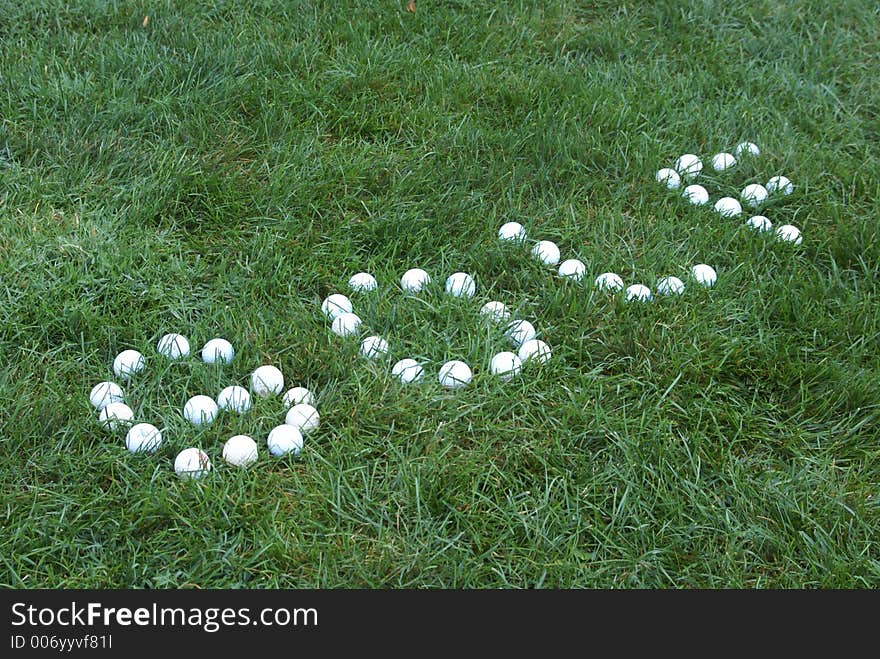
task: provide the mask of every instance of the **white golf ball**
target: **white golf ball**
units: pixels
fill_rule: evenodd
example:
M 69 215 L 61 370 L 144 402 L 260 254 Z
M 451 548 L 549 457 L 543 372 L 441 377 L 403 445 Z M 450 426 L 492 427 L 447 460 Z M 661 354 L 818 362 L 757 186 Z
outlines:
M 722 197 L 715 202 L 714 210 L 724 217 L 736 217 L 742 213 L 742 208 L 738 200 L 732 197 Z
M 552 354 L 550 347 L 547 343 L 538 339 L 530 339 L 522 344 L 518 350 L 518 356 L 523 363 L 528 361 L 534 359 L 540 363 L 545 363 L 551 358 Z
M 118 402 L 124 402 L 124 393 L 122 388 L 116 383 L 109 381 L 105 381 L 97 384 L 91 389 L 89 396 L 89 400 L 95 409 L 99 411 L 111 403 Z
M 682 192 L 682 197 L 694 205 L 703 205 L 709 202 L 709 194 L 707 190 L 704 186 L 697 184 L 693 184 L 686 187 Z
M 236 435 L 229 438 L 225 443 L 223 447 L 222 454 L 223 459 L 230 465 L 243 467 L 255 462 L 258 458 L 257 444 L 250 436 L 244 435 Z
M 505 305 L 499 301 L 490 301 L 483 305 L 480 310 L 480 314 L 495 322 L 500 322 L 509 318 L 510 317 L 510 313 Z
M 304 439 L 302 434 L 299 429 L 291 425 L 283 424 L 273 428 L 270 432 L 267 438 L 267 446 L 272 456 L 279 457 L 289 453 L 296 455 L 300 453 L 304 443 Z
M 293 387 L 286 392 L 283 397 L 283 404 L 288 408 L 300 403 L 304 403 L 314 405 L 315 401 L 315 397 L 311 391 L 304 387 Z
M 782 192 L 785 195 L 790 195 L 794 189 L 792 182 L 786 177 L 781 175 L 779 176 L 775 176 L 768 180 L 766 185 L 766 189 L 769 194 L 773 194 L 778 191 Z
M 740 197 L 745 204 L 753 208 L 759 207 L 768 198 L 768 191 L 763 185 L 757 184 L 749 184 L 743 188 L 740 194 Z
M 525 229 L 520 223 L 511 221 L 504 224 L 499 228 L 498 233 L 499 239 L 507 241 L 520 242 L 524 241 L 527 237 Z
M 420 291 L 431 282 L 431 278 L 425 270 L 418 268 L 413 268 L 406 271 L 401 278 L 401 286 L 406 292 L 416 293 Z
M 749 217 L 745 224 L 751 228 L 760 232 L 766 232 L 772 230 L 772 223 L 767 217 L 760 215 Z
M 532 249 L 532 255 L 547 265 L 555 265 L 559 262 L 561 254 L 559 248 L 553 241 L 543 240 L 535 244 Z
M 253 392 L 259 396 L 264 397 L 282 393 L 284 385 L 284 380 L 282 372 L 276 367 L 272 365 L 263 365 L 254 370 L 251 376 L 251 387 Z
M 187 338 L 181 334 L 173 333 L 168 333 L 161 337 L 157 345 L 157 351 L 168 358 L 174 360 L 180 359 L 189 355 L 190 351 L 190 344 Z
M 196 426 L 209 425 L 216 419 L 219 409 L 216 402 L 208 396 L 204 395 L 195 395 L 186 402 L 183 409 L 183 415 L 189 422 Z
M 362 321 L 359 316 L 353 313 L 343 313 L 332 320 L 331 329 L 335 334 L 344 337 L 352 335 L 358 332 Z
M 446 281 L 445 288 L 446 292 L 456 297 L 465 297 L 472 298 L 476 290 L 476 285 L 472 276 L 463 272 L 456 272 L 449 276 Z
M 665 296 L 683 294 L 685 286 L 682 280 L 674 276 L 668 276 L 659 280 L 657 284 L 657 293 Z
M 800 230 L 794 225 L 787 224 L 779 226 L 776 230 L 777 237 L 782 240 L 788 242 L 792 242 L 796 245 L 801 244 L 802 238 Z
M 533 324 L 526 320 L 517 320 L 510 323 L 505 331 L 505 335 L 518 347 L 527 341 L 536 338 L 537 332 Z
M 692 274 L 695 280 L 703 286 L 710 287 L 714 285 L 717 280 L 717 273 L 712 267 L 706 264 L 697 264 L 692 267 Z
M 605 272 L 596 277 L 594 284 L 598 289 L 610 292 L 614 292 L 622 290 L 624 287 L 624 283 L 621 277 L 615 273 L 611 272 Z
M 199 448 L 191 447 L 182 450 L 177 455 L 174 462 L 174 470 L 181 478 L 199 478 L 211 471 L 212 466 L 207 454 Z
M 360 350 L 360 354 L 371 359 L 378 359 L 387 355 L 389 351 L 389 346 L 386 340 L 379 336 L 374 335 L 365 337 L 361 343 Z
M 734 152 L 737 157 L 740 157 L 744 155 L 755 156 L 760 155 L 760 150 L 757 145 L 751 142 L 745 141 L 738 144 L 735 148 Z
M 521 372 L 522 365 L 522 361 L 514 352 L 502 351 L 493 356 L 490 366 L 490 371 L 501 379 L 506 381 L 511 379 Z
M 285 418 L 285 424 L 295 427 L 304 435 L 316 429 L 320 424 L 320 416 L 315 407 L 306 403 L 300 403 L 290 408 L 287 412 Z
M 251 397 L 249 392 L 246 388 L 236 385 L 233 385 L 223 388 L 217 397 L 217 405 L 220 410 L 231 411 L 241 414 L 247 412 L 251 407 Z
M 736 164 L 736 159 L 732 154 L 724 152 L 716 154 L 712 157 L 712 167 L 717 172 L 721 172 L 732 167 Z
M 353 312 L 353 307 L 352 303 L 348 297 L 344 295 L 336 293 L 328 296 L 322 303 L 321 307 L 324 314 L 331 320 L 344 313 L 349 313 Z
M 469 366 L 465 362 L 457 360 L 451 360 L 443 364 L 440 368 L 438 378 L 441 385 L 445 387 L 454 389 L 466 386 L 472 380 L 472 372 Z
M 143 356 L 138 350 L 128 349 L 119 353 L 114 360 L 113 365 L 113 370 L 116 376 L 125 380 L 129 380 L 131 376 L 141 372 L 145 366 L 145 361 Z
M 134 416 L 132 409 L 124 403 L 120 402 L 113 402 L 108 404 L 100 410 L 99 417 L 100 422 L 107 430 L 114 431 L 122 427 L 129 426 Z
M 416 359 L 406 358 L 400 360 L 394 364 L 391 372 L 392 376 L 396 377 L 403 383 L 410 383 L 418 381 L 423 377 L 423 368 Z
M 647 286 L 640 284 L 632 284 L 626 288 L 625 296 L 627 301 L 648 301 L 652 299 L 652 295 L 651 291 Z
M 562 278 L 571 279 L 577 281 L 581 280 L 586 271 L 586 267 L 584 263 L 577 259 L 568 259 L 561 263 L 558 270 L 558 276 Z
M 350 277 L 348 284 L 355 292 L 365 292 L 375 290 L 377 287 L 377 282 L 374 276 L 365 272 L 361 272 Z
M 696 177 L 701 173 L 703 166 L 697 155 L 687 153 L 680 156 L 676 161 L 675 168 L 682 177 L 686 179 Z
M 128 431 L 126 435 L 125 442 L 126 448 L 131 452 L 154 452 L 162 445 L 162 435 L 158 428 L 151 424 L 147 423 L 139 423 L 132 426 Z
M 234 356 L 235 352 L 232 345 L 228 340 L 221 338 L 213 338 L 204 345 L 201 351 L 202 360 L 207 364 L 222 363 L 226 364 L 230 363 Z
M 669 189 L 677 189 L 680 185 L 681 180 L 679 174 L 674 169 L 668 168 L 663 168 L 658 170 L 655 176 L 656 181 L 664 184 Z

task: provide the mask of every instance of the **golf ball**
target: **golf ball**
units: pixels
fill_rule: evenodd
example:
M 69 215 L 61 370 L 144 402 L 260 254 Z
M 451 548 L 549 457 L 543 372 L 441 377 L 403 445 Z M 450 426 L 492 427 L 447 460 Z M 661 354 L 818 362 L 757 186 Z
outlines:
M 100 422 L 107 430 L 114 431 L 122 427 L 130 425 L 134 415 L 132 409 L 124 403 L 120 402 L 113 402 L 108 404 L 100 410 L 99 417 Z
M 577 259 L 569 259 L 562 262 L 559 267 L 558 272 L 559 277 L 567 279 L 571 279 L 577 281 L 581 280 L 586 271 L 586 267 L 584 263 Z
M 518 347 L 527 341 L 536 338 L 537 333 L 533 324 L 526 320 L 518 320 L 510 323 L 505 332 L 506 336 Z
M 626 288 L 626 301 L 648 301 L 652 299 L 652 295 L 651 291 L 647 286 L 640 284 L 632 284 Z
M 445 288 L 446 292 L 456 297 L 465 297 L 472 298 L 476 290 L 476 285 L 472 276 L 463 272 L 456 272 L 449 276 L 446 281 Z
M 717 279 L 717 273 L 712 267 L 706 264 L 697 264 L 692 267 L 692 274 L 695 280 L 703 286 L 710 287 L 714 285 Z
M 288 410 L 285 417 L 285 424 L 296 428 L 304 435 L 312 431 L 318 427 L 320 423 L 320 416 L 315 407 L 306 403 L 301 403 L 295 405 Z
M 174 462 L 174 470 L 181 478 L 199 478 L 211 471 L 212 466 L 207 454 L 199 448 L 191 447 L 182 450 L 177 455 Z
M 722 197 L 715 202 L 714 210 L 724 217 L 736 217 L 742 213 L 742 209 L 738 200 L 732 197 Z
M 289 453 L 295 455 L 299 454 L 303 446 L 304 440 L 302 434 L 299 429 L 291 425 L 283 424 L 273 428 L 268 435 L 267 440 L 267 446 L 272 456 L 279 457 Z
M 790 195 L 794 189 L 792 182 L 786 177 L 781 175 L 779 176 L 775 176 L 768 180 L 766 185 L 766 189 L 769 194 L 773 194 L 778 191 L 782 192 L 785 195 Z
M 686 187 L 682 192 L 682 197 L 694 205 L 705 205 L 709 200 L 709 194 L 707 190 L 704 186 L 697 184 L 693 184 Z
M 734 152 L 737 157 L 742 157 L 742 155 L 756 156 L 760 155 L 760 150 L 757 145 L 751 142 L 745 141 L 738 144 L 735 148 Z
M 351 289 L 357 292 L 365 292 L 375 290 L 377 287 L 377 282 L 374 276 L 365 272 L 361 272 L 351 276 L 348 282 Z
M 190 351 L 190 344 L 187 338 L 181 334 L 173 333 L 163 335 L 157 345 L 157 351 L 168 358 L 174 360 L 180 359 L 189 355 Z
M 389 351 L 389 346 L 387 341 L 381 337 L 376 335 L 366 337 L 361 341 L 360 354 L 371 359 L 378 359 L 387 355 Z
M 745 224 L 751 228 L 761 232 L 771 231 L 772 227 L 772 222 L 766 217 L 759 214 L 748 219 Z
M 675 168 L 684 179 L 693 178 L 699 175 L 702 170 L 703 166 L 697 155 L 687 153 L 680 156 L 676 161 Z
M 511 379 L 521 372 L 522 365 L 522 361 L 514 352 L 502 351 L 493 356 L 490 366 L 490 371 L 501 379 L 506 381 Z
M 263 365 L 254 370 L 251 376 L 251 387 L 253 392 L 259 396 L 264 397 L 281 393 L 284 385 L 284 380 L 282 372 L 276 367 L 272 365 Z
M 800 230 L 794 225 L 787 224 L 779 226 L 776 230 L 777 237 L 782 240 L 788 242 L 792 242 L 796 245 L 801 244 L 802 238 Z
M 683 294 L 685 286 L 682 280 L 674 276 L 668 276 L 659 280 L 657 284 L 657 293 L 665 296 Z
M 466 386 L 472 380 L 472 372 L 469 366 L 465 362 L 457 360 L 451 360 L 444 363 L 440 368 L 438 378 L 441 385 L 445 387 L 454 389 Z
M 210 425 L 218 415 L 219 409 L 216 402 L 208 396 L 204 395 L 195 395 L 186 402 L 183 409 L 183 415 L 189 422 L 197 426 L 206 425 Z
M 406 271 L 401 278 L 401 286 L 406 292 L 416 293 L 420 291 L 431 282 L 431 278 L 425 270 L 418 268 L 413 268 Z
M 532 255 L 547 265 L 556 265 L 560 259 L 560 251 L 558 247 L 553 241 L 543 240 L 535 244 L 532 250 Z
M 132 426 L 128 431 L 126 435 L 125 442 L 126 448 L 131 452 L 154 452 L 162 445 L 162 435 L 158 428 L 151 424 L 147 423 L 139 423 Z
M 221 363 L 228 364 L 233 359 L 235 352 L 232 345 L 228 340 L 221 338 L 213 338 L 204 345 L 201 351 L 201 356 L 203 361 L 208 364 Z
M 736 159 L 731 153 L 722 152 L 714 155 L 711 161 L 713 169 L 717 172 L 721 172 L 732 167 L 736 164 Z
M 230 465 L 243 467 L 255 462 L 258 458 L 257 444 L 250 436 L 244 435 L 236 435 L 229 438 L 225 443 L 223 447 L 222 454 L 223 459 Z
M 358 332 L 362 321 L 355 313 L 343 313 L 332 320 L 331 329 L 335 334 L 344 337 L 352 335 Z
M 418 381 L 423 377 L 423 367 L 415 359 L 405 358 L 395 363 L 392 369 L 392 376 L 396 377 L 403 383 L 410 383 Z
M 768 198 L 768 191 L 763 185 L 757 184 L 749 184 L 743 188 L 740 194 L 740 197 L 745 204 L 753 208 L 759 207 Z
M 97 384 L 91 389 L 89 396 L 89 400 L 95 409 L 99 411 L 111 403 L 118 402 L 124 402 L 124 393 L 122 388 L 116 383 L 109 381 L 105 381 Z
M 145 366 L 145 361 L 143 355 L 137 350 L 128 349 L 119 353 L 114 360 L 113 365 L 113 370 L 116 376 L 125 380 L 129 380 L 131 376 L 141 372 Z
M 293 387 L 286 392 L 283 397 L 283 404 L 288 408 L 300 403 L 304 403 L 314 405 L 315 401 L 315 397 L 311 391 L 304 387 Z
M 520 223 L 511 221 L 504 224 L 499 228 L 498 233 L 499 239 L 507 241 L 520 242 L 524 241 L 527 237 L 525 229 Z
M 681 180 L 679 174 L 674 169 L 668 168 L 663 168 L 658 170 L 655 176 L 656 181 L 664 184 L 669 189 L 677 189 L 680 185 Z
M 500 322 L 509 318 L 510 317 L 510 313 L 505 305 L 499 301 L 490 301 L 483 305 L 480 310 L 480 314 L 495 322 Z
M 247 389 L 241 386 L 234 385 L 223 388 L 216 399 L 217 405 L 220 410 L 231 411 L 241 414 L 247 412 L 251 407 L 251 396 Z
M 324 314 L 331 320 L 344 313 L 351 313 L 353 310 L 353 305 L 349 298 L 344 295 L 336 293 L 328 296 L 322 303 L 321 307 Z
M 544 363 L 548 361 L 552 355 L 550 347 L 547 343 L 538 339 L 530 339 L 522 344 L 518 350 L 518 356 L 523 364 L 533 358 L 540 363 Z
M 596 277 L 594 284 L 598 289 L 610 292 L 614 292 L 622 290 L 624 287 L 624 283 L 621 277 L 615 273 L 611 272 L 605 272 Z

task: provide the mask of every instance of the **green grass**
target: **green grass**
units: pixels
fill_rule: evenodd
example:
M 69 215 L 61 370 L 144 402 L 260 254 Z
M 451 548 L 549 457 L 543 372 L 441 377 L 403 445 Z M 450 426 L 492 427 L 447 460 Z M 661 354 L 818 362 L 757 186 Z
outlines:
M 0 390 L 1 561 L 2 587 L 495 588 L 873 588 L 880 585 L 880 128 L 880 12 L 871 0 L 592 2 L 418 2 L 414 15 L 400 2 L 292 2 L 285 0 L 172 2 L 0 0 Z M 654 172 L 686 151 L 708 158 L 748 138 L 763 154 L 722 175 L 703 176 L 713 199 L 782 172 L 795 181 L 796 193 L 769 203 L 764 215 L 802 228 L 803 245 L 785 245 L 683 201 L 654 182 Z M 314 390 L 322 420 L 298 457 L 271 458 L 264 438 L 285 413 L 279 399 L 256 400 L 253 412 L 196 431 L 179 416 L 186 397 L 240 383 L 262 362 L 280 366 L 288 383 Z M 393 359 L 414 355 L 428 362 L 426 382 L 406 388 L 357 354 L 357 342 L 332 335 L 319 303 L 361 269 L 377 275 L 379 292 L 351 295 L 368 328 L 389 338 Z M 86 396 L 125 347 L 145 352 L 149 368 L 125 390 L 138 416 L 163 428 L 166 440 L 157 455 L 128 454 L 121 434 L 102 431 Z M 479 321 L 477 308 L 496 298 L 533 322 L 554 351 L 552 361 L 504 384 L 487 371 L 491 354 L 508 346 L 499 330 Z M 588 265 L 584 283 L 562 282 L 519 247 L 498 243 L 496 229 L 507 220 L 521 221 L 533 239 L 551 239 Z M 595 292 L 589 282 L 606 269 L 651 286 L 664 274 L 677 274 L 689 285 L 683 297 L 636 306 Z M 158 337 L 171 330 L 189 336 L 195 352 L 214 335 L 232 340 L 238 355 L 226 368 L 166 363 L 154 352 Z M 207 450 L 216 469 L 201 481 L 183 481 L 171 469 L 176 451 L 195 444 Z M 222 464 L 222 443 L 237 431 L 253 435 L 262 455 L 248 471 Z M 470 387 L 447 392 L 435 380 L 440 361 L 461 358 L 475 369 Z M 456 269 L 473 273 L 479 289 L 474 301 L 453 300 L 441 292 L 444 278 Z M 417 265 L 434 275 L 434 290 L 412 299 L 396 285 L 403 271 Z M 697 288 L 687 273 L 699 261 L 720 273 L 714 289 Z

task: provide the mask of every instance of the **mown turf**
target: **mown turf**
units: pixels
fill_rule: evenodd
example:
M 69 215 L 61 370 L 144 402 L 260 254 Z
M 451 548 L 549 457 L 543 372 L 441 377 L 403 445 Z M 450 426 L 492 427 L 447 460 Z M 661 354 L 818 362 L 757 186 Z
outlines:
M 375 587 L 870 588 L 880 585 L 880 366 L 880 246 L 880 10 L 869 0 L 476 3 L 419 1 L 413 14 L 401 3 L 254 1 L 77 2 L 0 0 L 0 394 L 3 587 Z M 783 172 L 795 182 L 795 194 L 769 203 L 763 214 L 803 229 L 802 246 L 785 245 L 681 200 L 654 182 L 654 172 L 686 151 L 708 157 L 747 138 L 763 152 L 724 174 L 703 177 L 713 199 Z M 305 385 L 317 393 L 321 424 L 298 457 L 274 459 L 265 451 L 265 436 L 285 414 L 280 400 L 257 400 L 251 414 L 196 431 L 179 416 L 185 398 L 240 383 L 262 362 L 280 366 L 289 386 Z M 120 434 L 103 432 L 86 397 L 124 347 L 144 351 L 149 367 L 125 389 L 138 417 L 164 428 L 165 442 L 157 455 L 130 455 Z M 553 350 L 553 360 L 503 384 L 487 371 L 493 352 L 509 347 L 500 331 L 480 321 L 476 309 L 497 298 L 534 324 Z M 361 269 L 375 273 L 380 289 L 351 297 L 368 328 L 391 341 L 391 360 L 378 366 L 357 356 L 357 342 L 332 335 L 319 303 Z M 588 265 L 584 283 L 562 282 L 519 247 L 497 242 L 496 229 L 507 220 L 521 221 L 532 239 L 551 239 Z M 607 269 L 650 286 L 667 273 L 687 282 L 683 297 L 638 306 L 595 292 L 589 282 Z M 238 355 L 226 368 L 162 361 L 154 344 L 168 330 L 185 334 L 197 350 L 214 335 L 231 339 Z M 176 451 L 195 444 L 207 450 L 216 469 L 202 481 L 182 481 L 171 469 Z M 249 471 L 223 465 L 222 442 L 237 431 L 254 435 L 262 455 Z M 472 385 L 450 393 L 435 382 L 439 362 L 464 358 L 475 369 Z M 392 361 L 407 355 L 426 360 L 427 382 L 404 388 L 387 373 Z M 473 302 L 443 296 L 443 279 L 457 269 L 473 273 L 479 289 Z M 435 286 L 417 299 L 403 295 L 398 278 L 410 266 L 429 270 Z M 717 286 L 701 290 L 687 274 L 700 261 L 718 269 Z

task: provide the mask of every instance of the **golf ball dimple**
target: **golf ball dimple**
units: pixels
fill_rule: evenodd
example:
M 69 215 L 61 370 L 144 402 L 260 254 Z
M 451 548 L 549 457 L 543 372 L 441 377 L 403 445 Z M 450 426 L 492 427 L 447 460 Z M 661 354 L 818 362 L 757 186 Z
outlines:
M 598 289 L 610 292 L 616 292 L 624 289 L 624 283 L 622 279 L 618 274 L 611 272 L 605 272 L 596 277 L 594 284 Z
M 713 286 L 717 280 L 717 273 L 712 267 L 706 264 L 697 264 L 692 267 L 692 274 L 695 280 L 700 284 L 707 287 Z
M 577 259 L 568 259 L 561 263 L 558 270 L 558 277 L 566 279 L 571 279 L 576 281 L 580 281 L 586 272 L 586 267 L 584 263 Z
M 379 336 L 374 335 L 365 337 L 361 343 L 360 350 L 360 354 L 370 359 L 378 359 L 387 355 L 389 351 L 389 346 L 386 340 Z
M 209 457 L 205 452 L 195 446 L 181 450 L 177 455 L 174 462 L 174 471 L 182 478 L 189 479 L 199 478 L 211 471 L 212 467 Z
M 499 301 L 489 301 L 482 306 L 480 310 L 480 314 L 488 318 L 494 322 L 500 322 L 510 318 L 510 313 L 505 305 Z
M 554 242 L 547 240 L 542 240 L 535 244 L 532 249 L 532 255 L 546 265 L 555 265 L 559 262 L 561 254 L 559 248 Z
M 522 366 L 522 362 L 518 355 L 508 351 L 503 351 L 494 355 L 490 364 L 490 371 L 501 379 L 506 381 L 515 377 L 521 370 Z
M 316 408 L 306 403 L 299 403 L 290 408 L 285 415 L 285 424 L 296 428 L 304 435 L 318 428 L 320 424 L 320 416 Z
M 756 156 L 760 156 L 760 150 L 756 144 L 748 141 L 745 141 L 738 144 L 735 148 L 734 152 L 737 157 L 742 157 L 743 155 Z
M 513 221 L 503 224 L 498 231 L 498 236 L 500 240 L 518 242 L 524 241 L 527 237 L 525 229 L 520 223 Z
M 359 316 L 353 313 L 344 313 L 333 319 L 331 326 L 331 330 L 339 336 L 345 337 L 356 334 L 358 332 L 362 322 Z
M 234 435 L 227 440 L 223 446 L 222 455 L 223 459 L 229 464 L 235 466 L 244 467 L 250 465 L 258 459 L 257 443 L 249 435 Z
M 315 397 L 311 391 L 304 387 L 293 387 L 285 393 L 282 400 L 284 405 L 289 408 L 297 404 L 304 403 L 311 405 L 314 405 L 315 401 Z
M 652 299 L 652 294 L 650 289 L 646 286 L 642 284 L 632 284 L 626 288 L 625 296 L 627 301 L 648 301 Z
M 709 202 L 709 194 L 707 190 L 704 186 L 697 184 L 693 184 L 686 187 L 682 192 L 682 197 L 684 198 L 690 203 L 694 205 L 703 205 Z
M 189 355 L 190 351 L 190 344 L 187 338 L 181 334 L 173 333 L 168 333 L 161 337 L 157 345 L 157 352 L 172 360 L 177 360 Z
M 201 356 L 203 361 L 208 364 L 222 363 L 227 364 L 231 362 L 235 353 L 233 346 L 228 340 L 221 338 L 213 338 L 204 345 L 201 351 Z
M 657 284 L 657 293 L 664 296 L 677 295 L 681 295 L 684 291 L 685 286 L 682 280 L 674 276 L 668 276 L 659 280 Z
M 394 364 L 391 372 L 393 376 L 397 378 L 403 383 L 411 383 L 420 380 L 423 376 L 423 368 L 416 359 L 406 358 L 400 360 Z
M 114 360 L 113 365 L 113 370 L 116 376 L 125 380 L 129 379 L 134 375 L 143 371 L 145 364 L 144 357 L 138 350 L 128 349 L 119 353 Z
M 162 445 L 162 437 L 161 433 L 157 427 L 148 423 L 139 423 L 132 426 L 126 434 L 125 443 L 127 450 L 134 453 L 141 452 L 154 452 Z
M 552 353 L 549 345 L 543 341 L 538 339 L 530 339 L 522 344 L 518 350 L 518 356 L 523 363 L 533 359 L 540 363 L 545 363 L 551 358 Z
M 118 402 L 124 402 L 124 393 L 122 387 L 111 381 L 106 381 L 96 384 L 91 390 L 89 396 L 89 401 L 96 410 L 99 411 L 111 403 Z
M 749 217 L 745 224 L 751 228 L 760 232 L 766 232 L 772 230 L 772 223 L 767 217 L 760 215 Z
M 532 323 L 527 320 L 517 320 L 509 324 L 505 332 L 506 336 L 518 347 L 527 341 L 536 338 L 536 330 Z
M 241 414 L 247 412 L 251 407 L 251 397 L 249 392 L 246 388 L 236 385 L 233 385 L 223 388 L 217 397 L 217 405 L 220 410 L 231 411 Z
M 732 197 L 722 197 L 717 200 L 714 206 L 715 211 L 724 217 L 736 217 L 742 213 L 742 208 L 738 200 Z
M 420 291 L 431 282 L 431 278 L 425 270 L 418 268 L 413 268 L 406 271 L 401 278 L 401 287 L 406 291 L 412 293 L 416 293 Z
M 251 387 L 254 393 L 262 397 L 279 394 L 283 391 L 284 383 L 283 373 L 276 367 L 272 365 L 263 365 L 254 370 L 251 376 Z
M 744 203 L 752 208 L 758 208 L 768 197 L 768 191 L 763 185 L 757 184 L 749 184 L 743 188 L 740 194 L 740 197 Z
M 713 169 L 717 172 L 721 172 L 736 165 L 736 159 L 732 154 L 725 152 L 714 154 L 711 161 Z
M 267 446 L 272 456 L 279 457 L 288 454 L 298 455 L 303 447 L 304 439 L 302 434 L 299 429 L 291 425 L 283 424 L 273 428 L 268 435 L 267 440 Z
M 444 363 L 439 370 L 438 379 L 440 384 L 444 387 L 454 389 L 466 386 L 472 380 L 472 372 L 469 366 L 465 362 L 458 360 L 451 360 Z
M 353 306 L 351 301 L 347 296 L 337 293 L 328 296 L 322 303 L 321 307 L 324 314 L 331 320 L 344 313 L 349 313 L 353 312 Z
M 778 175 L 769 179 L 766 185 L 766 189 L 769 194 L 773 194 L 778 191 L 783 193 L 785 195 L 790 195 L 794 189 L 792 182 L 785 176 Z
M 676 189 L 680 186 L 681 180 L 679 174 L 674 169 L 668 168 L 662 168 L 656 172 L 655 178 L 658 183 L 663 183 L 669 189 Z
M 449 276 L 446 281 L 445 288 L 446 292 L 456 297 L 463 297 L 472 298 L 476 291 L 476 285 L 473 277 L 467 273 L 461 272 L 456 272 Z
M 219 409 L 215 401 L 211 397 L 204 395 L 196 395 L 187 400 L 183 409 L 183 414 L 186 419 L 195 426 L 210 425 L 217 417 Z
M 779 226 L 776 230 L 776 234 L 779 239 L 787 242 L 791 242 L 798 246 L 802 241 L 801 231 L 794 225 L 787 224 Z
M 108 404 L 100 410 L 99 417 L 100 422 L 107 430 L 114 431 L 130 424 L 134 416 L 132 409 L 126 404 L 122 402 L 113 402 Z
M 696 177 L 702 172 L 703 165 L 699 157 L 693 154 L 688 153 L 680 156 L 676 161 L 675 168 L 682 177 L 687 179 Z
M 348 282 L 351 289 L 357 292 L 366 292 L 375 290 L 378 286 L 377 281 L 371 273 L 361 272 L 351 276 Z

